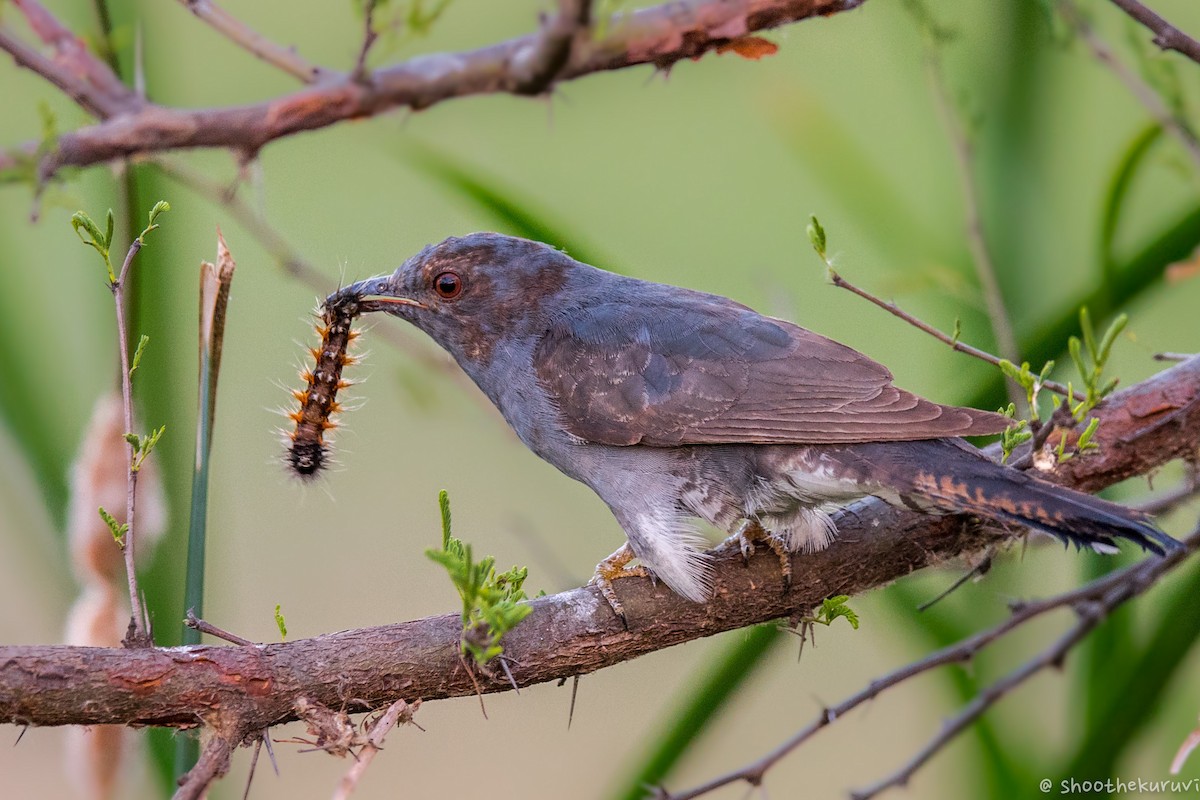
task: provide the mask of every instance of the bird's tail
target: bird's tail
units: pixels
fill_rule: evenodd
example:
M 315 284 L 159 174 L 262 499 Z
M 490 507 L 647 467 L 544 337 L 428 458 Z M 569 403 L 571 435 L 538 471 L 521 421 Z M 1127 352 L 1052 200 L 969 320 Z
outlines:
M 1124 539 L 1160 555 L 1182 545 L 1154 525 L 1149 515 L 1102 499 L 1043 481 L 1028 473 L 994 463 L 962 441 L 943 439 L 905 443 L 904 450 L 879 444 L 878 460 L 864 453 L 877 467 L 887 469 L 892 487 L 909 487 L 909 493 L 901 489 L 901 497 L 907 504 L 929 506 L 946 511 L 971 514 L 1001 522 L 1015 523 L 1051 534 L 1064 542 L 1108 552 L 1115 551 L 1117 539 Z

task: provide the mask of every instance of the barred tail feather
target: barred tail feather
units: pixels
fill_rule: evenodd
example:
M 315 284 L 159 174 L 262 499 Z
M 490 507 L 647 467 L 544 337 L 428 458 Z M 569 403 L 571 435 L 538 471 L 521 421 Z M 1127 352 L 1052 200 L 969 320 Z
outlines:
M 1157 528 L 1146 514 L 1100 498 L 1048 483 L 1030 474 L 994 463 L 975 451 L 948 440 L 919 443 L 931 451 L 918 460 L 919 467 L 910 472 L 913 490 L 943 509 L 973 514 L 998 521 L 1016 523 L 1053 535 L 1065 543 L 1112 551 L 1120 538 L 1161 555 L 1182 545 Z

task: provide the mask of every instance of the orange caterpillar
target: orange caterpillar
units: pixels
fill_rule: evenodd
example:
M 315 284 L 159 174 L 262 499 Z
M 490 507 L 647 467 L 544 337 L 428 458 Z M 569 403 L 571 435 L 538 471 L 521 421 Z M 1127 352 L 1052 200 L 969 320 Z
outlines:
M 362 312 L 359 293 L 349 287 L 329 296 L 321 308 L 321 322 L 315 326 L 321 340 L 320 345 L 309 350 L 316 362 L 314 369 L 301 371 L 301 377 L 308 385 L 303 389 L 293 391 L 293 397 L 300 403 L 299 408 L 287 415 L 295 424 L 295 430 L 289 433 L 290 445 L 288 449 L 287 462 L 292 471 L 302 479 L 311 479 L 326 465 L 329 455 L 325 432 L 338 426 L 330 417 L 342 409 L 336 398 L 337 392 L 353 383 L 342 378 L 343 368 L 357 360 L 347 353 L 350 343 L 360 335 L 352 329 L 353 320 Z

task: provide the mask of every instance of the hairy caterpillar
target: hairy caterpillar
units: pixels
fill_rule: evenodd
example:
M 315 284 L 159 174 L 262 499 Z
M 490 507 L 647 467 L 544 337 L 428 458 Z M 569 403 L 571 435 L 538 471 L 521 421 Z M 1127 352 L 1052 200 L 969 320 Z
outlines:
M 360 293 L 354 285 L 329 295 L 321 307 L 321 321 L 315 326 L 321 341 L 319 346 L 309 349 L 316 366 L 301 371 L 301 377 L 306 383 L 305 388 L 293 391 L 293 396 L 299 403 L 299 408 L 287 415 L 295 424 L 295 429 L 287 435 L 290 440 L 286 461 L 291 470 L 302 479 L 311 479 L 327 464 L 329 453 L 325 433 L 338 426 L 330 417 L 342 409 L 336 398 L 337 392 L 353 383 L 342 378 L 343 368 L 357 360 L 347 352 L 351 342 L 360 335 L 352 327 L 353 320 L 363 311 Z

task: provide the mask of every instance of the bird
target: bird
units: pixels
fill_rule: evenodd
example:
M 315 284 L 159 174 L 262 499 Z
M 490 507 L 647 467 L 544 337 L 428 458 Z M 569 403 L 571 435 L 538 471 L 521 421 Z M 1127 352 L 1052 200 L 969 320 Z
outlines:
M 415 325 L 446 350 L 495 406 L 525 446 L 566 475 L 587 485 L 608 505 L 627 538 L 626 544 L 598 564 L 593 579 L 616 613 L 626 620 L 612 581 L 626 574 L 649 574 L 689 601 L 703 602 L 712 594 L 712 557 L 696 524 L 701 519 L 728 533 L 747 556 L 761 543 L 776 551 L 787 581 L 791 553 L 820 551 L 837 535 L 830 511 L 868 496 L 929 513 L 959 513 L 1042 531 L 1069 543 L 1111 552 L 1122 538 L 1159 554 L 1179 545 L 1141 512 L 1051 483 L 991 460 L 961 438 L 1001 433 L 1013 421 L 1002 414 L 936 403 L 895 386 L 889 369 L 846 345 L 789 322 L 764 315 L 723 296 L 628 277 L 587 265 L 544 243 L 486 232 L 447 239 L 426 247 L 391 273 L 350 284 L 340 292 L 359 298 L 362 312 L 384 312 Z

